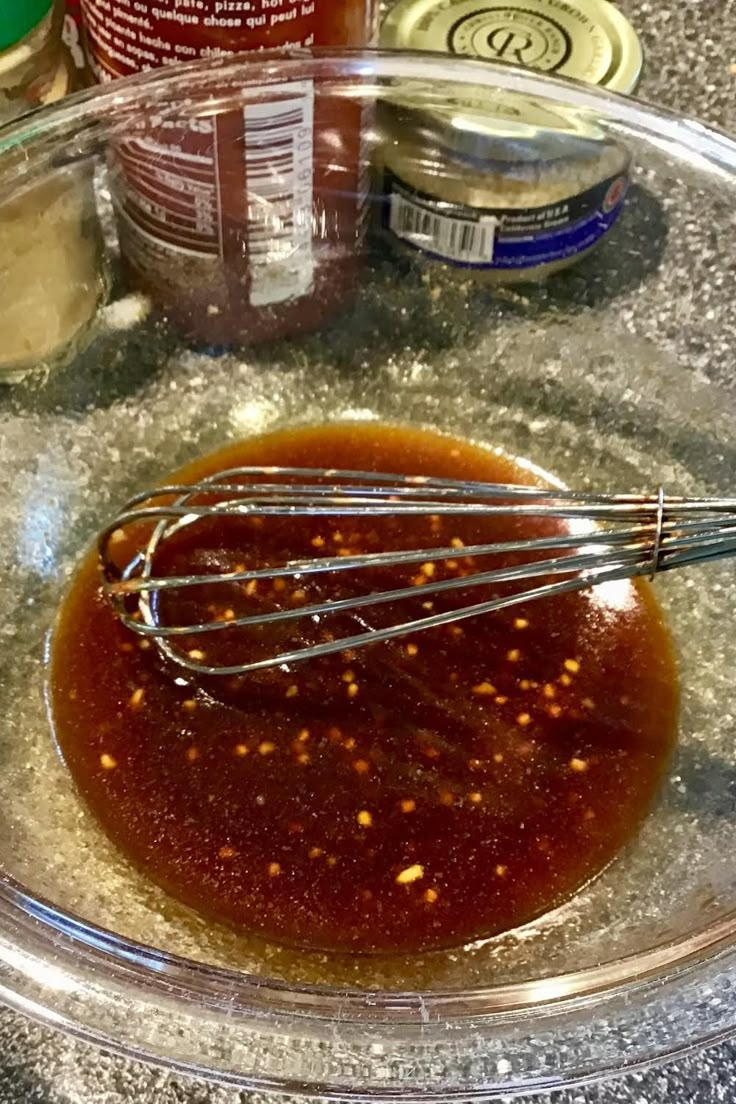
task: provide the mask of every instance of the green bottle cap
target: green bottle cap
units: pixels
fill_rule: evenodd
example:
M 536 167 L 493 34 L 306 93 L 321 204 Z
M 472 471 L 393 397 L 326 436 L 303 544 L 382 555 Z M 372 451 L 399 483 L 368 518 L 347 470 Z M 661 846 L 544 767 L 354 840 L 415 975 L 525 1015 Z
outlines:
M 10 2 L 0 2 L 0 51 L 10 48 L 19 42 L 37 26 L 50 10 L 55 0 L 10 0 Z

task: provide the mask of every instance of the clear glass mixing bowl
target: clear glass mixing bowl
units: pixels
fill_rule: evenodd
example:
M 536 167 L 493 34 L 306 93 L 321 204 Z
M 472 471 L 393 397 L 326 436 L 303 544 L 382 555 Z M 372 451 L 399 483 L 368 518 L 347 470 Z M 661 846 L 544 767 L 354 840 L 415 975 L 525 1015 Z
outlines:
M 473 61 L 434 55 L 363 53 L 243 58 L 146 75 L 28 116 L 0 133 L 0 442 L 2 452 L 0 760 L 0 996 L 16 1009 L 107 1047 L 234 1084 L 346 1099 L 477 1099 L 571 1084 L 647 1063 L 727 1034 L 736 1019 L 736 832 L 734 571 L 727 563 L 664 578 L 656 584 L 675 637 L 683 688 L 680 747 L 655 809 L 627 853 L 563 907 L 520 930 L 463 948 L 411 958 L 343 958 L 284 950 L 206 923 L 141 878 L 116 852 L 80 801 L 50 739 L 44 700 L 45 643 L 73 564 L 115 505 L 163 473 L 228 440 L 279 426 L 339 419 L 389 419 L 452 431 L 526 457 L 575 487 L 733 493 L 736 468 L 734 228 L 736 144 L 696 123 L 582 86 Z M 573 267 L 536 283 L 490 283 L 390 244 L 376 228 L 381 206 L 378 169 L 390 141 L 381 98 L 430 114 L 467 96 L 481 101 L 500 129 L 510 104 L 547 113 L 544 126 L 524 132 L 523 157 L 533 161 L 536 141 L 564 156 L 571 129 L 624 144 L 633 159 L 633 182 L 623 215 L 597 249 Z M 297 263 L 267 243 L 257 274 L 242 257 L 242 214 L 209 177 L 215 148 L 225 150 L 230 196 L 243 194 L 242 122 L 297 94 L 319 120 L 310 154 L 319 162 L 319 217 L 301 223 Z M 167 161 L 183 132 L 199 134 L 200 184 L 181 190 L 182 162 Z M 266 142 L 266 170 L 248 162 L 250 196 L 273 213 Z M 289 298 L 314 286 L 320 292 L 301 313 Z M 192 227 L 216 247 L 182 242 Z M 131 231 L 128 189 L 140 192 Z M 430 171 L 453 175 L 439 155 Z M 168 225 L 175 249 L 159 245 Z

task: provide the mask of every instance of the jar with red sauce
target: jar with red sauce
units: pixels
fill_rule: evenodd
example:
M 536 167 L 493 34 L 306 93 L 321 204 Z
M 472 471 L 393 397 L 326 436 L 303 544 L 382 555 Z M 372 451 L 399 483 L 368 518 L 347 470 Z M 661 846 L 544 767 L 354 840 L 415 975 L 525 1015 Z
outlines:
M 336 312 L 349 294 L 368 200 L 361 182 L 361 107 L 324 91 L 311 79 L 267 82 L 250 96 L 222 69 L 222 84 L 214 66 L 211 85 L 200 103 L 195 94 L 139 120 L 116 146 L 111 171 L 123 264 L 131 281 L 149 295 L 190 341 L 228 345 L 284 337 L 318 327 Z M 91 68 L 100 82 L 176 63 L 273 48 L 363 46 L 374 40 L 378 10 L 370 0 L 81 0 L 86 46 Z

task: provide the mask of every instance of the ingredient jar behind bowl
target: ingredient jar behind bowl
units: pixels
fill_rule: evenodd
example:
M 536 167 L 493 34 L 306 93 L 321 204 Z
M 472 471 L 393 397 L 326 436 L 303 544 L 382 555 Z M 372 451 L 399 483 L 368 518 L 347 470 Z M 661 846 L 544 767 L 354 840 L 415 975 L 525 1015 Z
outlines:
M 383 101 L 380 118 L 385 141 L 380 154 L 384 200 L 380 222 L 392 245 L 412 252 L 423 262 L 442 262 L 451 269 L 489 281 L 507 283 L 539 279 L 571 265 L 588 253 L 607 233 L 621 214 L 628 186 L 630 155 L 623 146 L 564 110 L 554 110 L 531 99 L 489 90 L 488 97 L 470 99 L 460 89 L 456 98 L 434 110 L 417 110 L 401 100 L 401 94 Z
M 361 237 L 365 199 L 360 187 L 361 109 L 353 102 L 317 96 L 310 80 L 279 83 L 277 71 L 261 102 L 239 107 L 237 89 L 224 84 L 219 98 L 198 119 L 176 119 L 167 111 L 142 120 L 140 136 L 117 146 L 114 157 L 114 193 L 124 265 L 132 282 L 150 294 L 155 305 L 166 312 L 190 341 L 225 344 L 287 336 L 317 326 L 338 309 L 350 287 L 356 249 Z M 226 16 L 214 0 L 204 0 L 185 14 L 170 0 L 131 21 L 126 5 L 82 0 L 91 67 L 101 81 L 176 62 L 274 47 L 362 46 L 373 40 L 376 14 L 371 0 L 285 0 L 229 4 Z
M 61 61 L 61 34 L 64 5 L 56 0 L 5 0 L 0 17 L 0 123 L 5 120 L 47 100 L 56 80 Z

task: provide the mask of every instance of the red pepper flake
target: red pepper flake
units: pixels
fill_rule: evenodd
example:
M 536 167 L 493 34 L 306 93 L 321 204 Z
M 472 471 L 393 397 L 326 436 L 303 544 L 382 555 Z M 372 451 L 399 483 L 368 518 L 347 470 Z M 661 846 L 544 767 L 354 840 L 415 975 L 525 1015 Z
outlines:
M 129 708 L 133 711 L 138 711 L 142 707 L 145 695 L 145 691 L 143 687 L 138 687 L 132 694 L 129 700 Z
M 405 868 L 398 873 L 394 881 L 400 885 L 408 885 L 420 879 L 424 876 L 424 868 L 420 863 L 416 863 Z
M 496 689 L 489 681 L 483 681 L 473 686 L 472 691 L 475 694 L 479 696 L 496 695 Z

